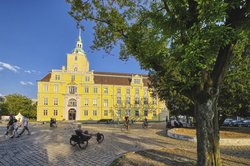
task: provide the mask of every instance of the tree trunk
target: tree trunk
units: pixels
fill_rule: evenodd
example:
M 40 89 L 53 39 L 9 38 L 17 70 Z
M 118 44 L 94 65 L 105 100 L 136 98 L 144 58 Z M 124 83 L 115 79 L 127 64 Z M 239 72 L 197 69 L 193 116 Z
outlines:
M 220 155 L 219 138 L 219 134 L 218 115 L 217 104 L 218 94 L 216 95 L 207 95 L 207 92 L 204 92 L 202 96 L 200 96 L 201 100 L 196 101 L 195 106 L 197 125 L 196 125 L 197 147 L 197 152 L 198 158 L 197 165 L 200 166 L 220 166 L 222 165 Z

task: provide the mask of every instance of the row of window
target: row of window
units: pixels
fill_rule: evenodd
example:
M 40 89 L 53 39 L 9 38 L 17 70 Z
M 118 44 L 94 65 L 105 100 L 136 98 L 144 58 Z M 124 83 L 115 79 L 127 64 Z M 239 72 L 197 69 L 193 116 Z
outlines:
M 90 76 L 85 76 L 85 81 L 88 82 L 90 81 Z M 55 75 L 55 80 L 60 80 L 60 78 L 61 80 L 60 75 Z M 71 81 L 75 81 L 75 75 L 71 75 Z M 76 67 L 74 67 L 74 71 L 78 71 L 78 68 Z
M 135 117 L 139 117 L 140 115 L 140 114 L 139 110 L 135 110 L 134 115 Z M 143 111 L 143 115 L 146 116 L 148 116 L 148 110 L 147 109 Z M 117 114 L 120 118 L 122 115 L 122 111 L 120 110 L 119 111 L 118 109 Z M 126 110 L 126 115 L 131 116 L 131 114 L 130 110 Z M 156 117 L 157 115 L 156 110 L 153 110 L 153 117 Z
M 68 88 L 68 92 L 71 94 L 76 94 L 77 92 L 77 87 L 75 86 L 69 86 Z M 54 92 L 58 92 L 59 91 L 59 87 L 58 84 L 54 84 Z M 45 92 L 48 92 L 48 84 L 45 84 L 43 88 L 44 93 Z M 109 90 L 108 87 L 104 87 L 103 92 L 104 94 L 108 94 Z M 90 92 L 89 87 L 84 87 L 84 93 L 88 93 Z M 138 95 L 140 94 L 140 92 L 139 88 L 135 88 L 135 94 Z M 148 88 L 144 88 L 144 95 L 147 96 L 148 94 Z M 96 87 L 93 88 L 93 93 L 98 93 L 98 88 Z M 117 88 L 117 93 L 118 95 L 121 94 L 121 88 Z M 126 90 L 126 94 L 129 94 L 130 96 L 130 88 L 127 88 Z
M 48 109 L 44 109 L 43 111 L 43 115 L 46 116 L 48 116 Z M 53 110 L 53 115 L 56 116 L 58 116 L 58 110 L 56 109 Z M 88 116 L 89 112 L 88 110 L 84 110 L 84 116 Z M 97 116 L 97 110 L 93 110 L 92 113 L 93 116 Z M 108 116 L 108 110 L 104 110 L 104 116 Z
M 74 99 L 70 99 L 68 103 L 68 106 L 71 107 L 76 107 L 77 105 L 77 101 Z M 58 98 L 54 98 L 53 101 L 53 105 L 57 106 L 58 104 L 59 106 L 58 102 Z M 134 103 L 136 104 L 140 104 L 140 99 L 139 97 L 135 97 L 135 99 Z M 123 104 L 122 103 L 121 97 L 117 97 L 117 104 L 119 105 Z M 84 99 L 84 106 L 88 106 L 89 104 L 89 99 L 85 98 L 87 99 Z M 104 107 L 108 107 L 108 99 L 104 99 L 103 102 L 104 100 L 103 104 L 104 102 Z M 46 96 L 44 99 L 43 105 L 48 105 L 48 99 Z M 126 97 L 125 104 L 130 104 L 130 97 Z M 98 105 L 97 103 L 97 99 L 95 99 L 97 98 L 93 99 L 93 106 L 97 106 Z M 143 103 L 143 104 L 148 105 L 148 98 L 144 98 Z M 151 104 L 157 104 L 157 102 L 156 98 L 153 98 L 153 103 Z
M 134 116 L 138 117 L 140 116 L 139 112 L 140 114 L 139 110 L 135 110 L 134 115 Z M 46 116 L 48 116 L 48 110 L 46 109 L 43 110 L 43 115 Z M 53 110 L 53 115 L 56 116 L 58 116 L 58 110 L 56 109 Z M 88 116 L 89 114 L 89 110 L 84 110 L 83 114 L 85 115 L 83 116 Z M 119 110 L 118 109 L 117 114 L 120 118 L 122 116 L 122 112 L 123 111 Z M 97 116 L 98 112 L 97 110 L 93 110 L 92 113 L 93 116 Z M 104 110 L 104 116 L 108 116 L 109 115 L 109 111 L 108 110 Z M 144 116 L 148 116 L 148 110 L 144 110 L 143 114 Z M 131 110 L 126 110 L 126 115 L 131 116 L 130 111 Z M 153 117 L 156 117 L 157 115 L 156 110 L 154 110 L 153 113 Z
M 77 87 L 75 86 L 69 86 L 69 93 L 72 94 L 76 94 L 77 92 Z M 104 87 L 103 92 L 104 94 L 108 94 L 109 92 L 109 91 L 108 87 Z M 89 87 L 84 87 L 84 93 L 88 93 L 90 92 Z M 135 95 L 139 95 L 140 93 L 140 92 L 139 88 L 135 88 Z M 148 94 L 148 88 L 144 88 L 144 96 L 147 96 Z M 117 95 L 121 95 L 121 88 L 117 88 Z M 98 93 L 98 88 L 96 87 L 93 88 L 93 93 Z M 126 94 L 129 95 L 130 95 L 130 88 L 127 88 L 126 90 Z
M 134 84 L 141 84 L 141 79 L 134 79 Z M 90 81 L 90 76 L 85 76 L 85 81 L 88 82 Z M 60 80 L 60 75 L 55 74 L 57 75 L 55 75 L 55 80 Z M 75 75 L 71 75 L 71 81 L 75 81 Z M 74 68 L 74 71 L 78 71 L 78 67 L 76 65 Z
M 48 110 L 46 109 L 43 110 L 43 115 L 46 116 L 48 116 Z M 56 109 L 53 110 L 53 115 L 56 116 L 58 116 L 58 110 Z

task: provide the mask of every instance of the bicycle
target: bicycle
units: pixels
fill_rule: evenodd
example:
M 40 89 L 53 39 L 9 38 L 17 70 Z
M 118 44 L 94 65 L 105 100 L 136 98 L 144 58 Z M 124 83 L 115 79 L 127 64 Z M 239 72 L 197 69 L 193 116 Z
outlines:
M 149 127 L 148 124 L 148 123 L 143 122 L 142 124 L 142 128 L 144 128 L 144 129 Z
M 130 127 L 130 125 L 129 124 L 125 122 L 125 124 L 124 122 L 121 126 L 121 131 L 123 131 L 123 129 L 127 130 L 128 131 Z

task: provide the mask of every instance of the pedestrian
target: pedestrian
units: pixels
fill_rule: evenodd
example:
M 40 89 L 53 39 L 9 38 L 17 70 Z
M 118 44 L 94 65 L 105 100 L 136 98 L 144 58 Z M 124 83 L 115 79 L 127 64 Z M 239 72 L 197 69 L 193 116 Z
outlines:
M 15 133 L 13 133 L 15 128 L 13 127 L 15 127 L 14 123 L 16 122 L 15 116 L 12 114 L 10 114 L 9 119 L 9 121 L 6 128 L 7 128 L 5 135 L 11 134 L 11 136 L 9 137 L 13 138 L 14 134 Z
M 23 123 L 22 126 L 23 124 L 23 129 L 22 130 L 17 137 L 20 137 L 25 131 L 26 129 L 28 131 L 28 135 L 30 135 L 31 134 L 29 129 L 28 126 L 28 118 L 24 117 Z

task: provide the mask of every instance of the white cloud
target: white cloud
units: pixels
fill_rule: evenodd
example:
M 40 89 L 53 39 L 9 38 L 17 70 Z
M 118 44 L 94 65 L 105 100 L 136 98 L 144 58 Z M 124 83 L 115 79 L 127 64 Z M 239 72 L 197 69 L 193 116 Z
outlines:
M 31 85 L 35 85 L 33 83 L 28 81 L 27 84 Z
M 0 61 L 0 66 L 2 69 L 3 71 L 3 68 L 10 70 L 14 72 L 16 72 L 20 69 L 22 69 L 18 66 L 14 66 L 10 64 L 6 63 Z
M 26 70 L 23 72 L 31 74 L 31 71 L 30 70 Z
M 23 72 L 30 74 L 39 74 L 41 72 L 34 70 L 26 70 Z
M 13 66 L 17 69 L 21 69 L 21 67 L 17 66 Z
M 32 82 L 28 81 L 20 81 L 20 84 L 25 86 L 29 85 L 33 86 L 31 85 L 34 85 Z
M 35 70 L 31 69 L 33 70 L 25 70 L 18 66 L 9 64 L 4 62 L 1 62 L 0 60 L 0 71 L 6 69 L 12 71 L 16 73 L 19 71 L 20 71 L 30 74 L 39 74 L 42 72 Z

